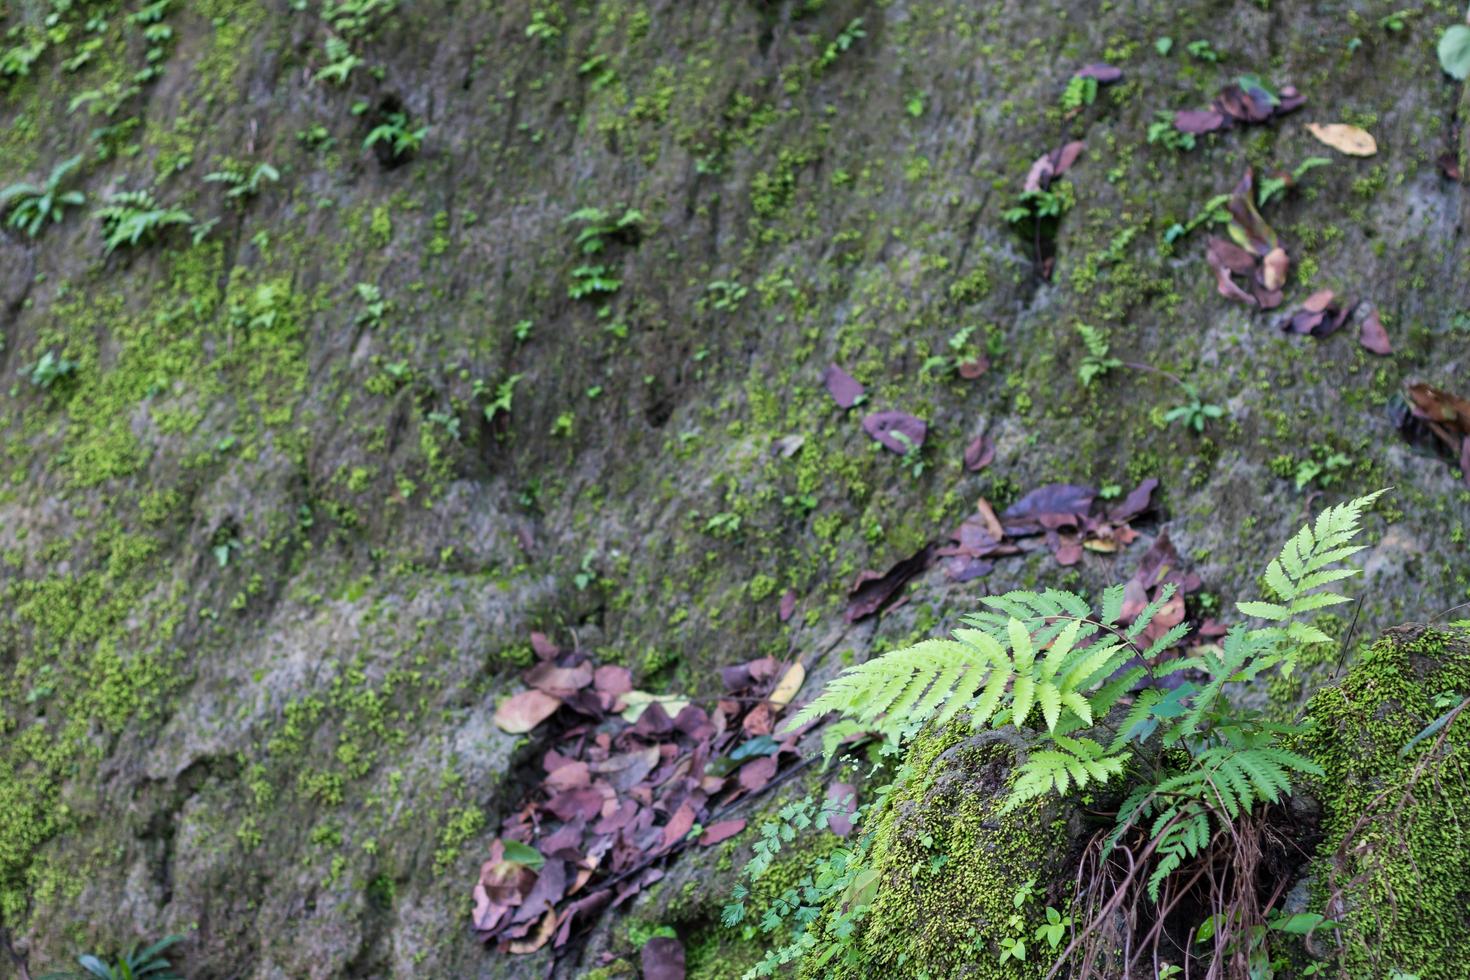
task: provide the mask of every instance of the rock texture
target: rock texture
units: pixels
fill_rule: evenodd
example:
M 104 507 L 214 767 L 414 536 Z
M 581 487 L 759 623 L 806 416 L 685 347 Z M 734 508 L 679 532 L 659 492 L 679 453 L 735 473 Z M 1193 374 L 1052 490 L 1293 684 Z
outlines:
M 1127 550 L 1061 569 L 1044 550 L 1004 560 L 988 578 L 957 584 L 931 569 L 897 613 L 845 624 L 845 590 L 860 570 L 884 570 L 938 539 L 986 497 L 1000 507 L 1044 482 L 1160 483 L 1161 523 L 1223 609 L 1320 492 L 1329 499 L 1395 484 L 1376 531 L 1358 634 L 1465 600 L 1467 496 L 1453 468 L 1400 442 L 1388 404 L 1407 378 L 1467 387 L 1465 188 L 1440 174 L 1461 93 L 1433 64 L 1442 13 L 1428 8 L 1396 32 L 1355 3 L 861 3 L 856 0 L 339 3 L 213 0 L 144 6 L 27 0 L 0 16 L 0 181 L 42 182 L 59 161 L 84 154 L 65 186 L 88 196 L 33 238 L 12 227 L 0 234 L 0 814 L 0 931 L 35 973 L 62 965 L 77 951 L 183 930 L 183 969 L 194 978 L 541 976 L 547 957 L 503 958 L 478 947 L 467 930 L 468 891 L 499 819 L 515 805 L 536 746 L 493 729 L 495 700 L 514 692 L 533 628 L 634 669 L 640 687 L 710 694 L 719 664 L 800 652 L 819 683 L 849 657 L 936 627 L 985 589 L 1126 579 L 1158 525 Z M 1325 339 L 1283 335 L 1272 317 L 1220 297 L 1205 259 L 1205 229 L 1168 236 L 1241 179 L 1330 154 L 1303 129 L 1312 120 L 1365 125 L 1380 146 L 1374 158 L 1336 157 L 1263 209 L 1293 260 L 1285 309 L 1326 287 L 1378 309 L 1395 353 L 1381 358 L 1358 347 L 1356 323 Z M 1185 152 L 1147 138 L 1158 113 L 1200 107 L 1244 71 L 1307 96 L 1297 114 L 1210 135 Z M 686 862 L 634 910 L 635 921 L 674 919 L 690 940 L 691 974 L 730 975 L 709 925 L 722 897 L 708 870 Z M 1054 189 L 1070 206 L 1043 243 L 1007 221 L 1037 156 L 1077 139 L 1087 146 Z M 141 190 L 190 218 L 108 252 L 96 211 L 113 192 Z M 902 410 L 928 423 L 917 457 L 886 452 L 862 431 L 861 415 Z M 1106 60 L 1124 75 L 1074 112 L 1061 99 L 1078 67 Z M 1083 386 L 1078 323 L 1102 330 L 1121 365 Z M 1188 398 L 1170 373 L 1226 412 L 1199 432 L 1164 418 Z M 834 361 L 866 387 L 866 403 L 845 413 L 822 385 Z M 209 174 L 252 175 L 265 162 L 280 174 L 235 197 Z M 609 919 L 571 973 L 625 941 Z M 995 461 L 971 474 L 963 449 L 985 433 Z M 47 351 L 72 366 L 49 381 L 34 370 Z

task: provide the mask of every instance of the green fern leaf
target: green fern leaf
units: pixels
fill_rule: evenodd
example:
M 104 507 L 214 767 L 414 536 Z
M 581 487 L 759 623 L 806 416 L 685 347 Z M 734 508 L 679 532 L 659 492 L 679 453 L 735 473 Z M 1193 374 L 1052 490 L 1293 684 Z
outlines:
M 1236 603 L 1238 609 L 1245 615 L 1273 621 L 1283 621 L 1289 618 L 1290 612 L 1287 606 L 1261 601 L 1246 601 Z

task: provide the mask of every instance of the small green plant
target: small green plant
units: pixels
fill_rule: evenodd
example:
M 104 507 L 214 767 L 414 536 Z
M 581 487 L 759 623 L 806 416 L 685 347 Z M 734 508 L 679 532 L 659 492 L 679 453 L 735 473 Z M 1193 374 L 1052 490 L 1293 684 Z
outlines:
M 736 281 L 715 280 L 706 287 L 706 292 L 709 304 L 715 311 L 732 311 L 738 308 L 741 302 L 748 293 L 748 288 Z
M 1263 177 L 1260 182 L 1257 199 L 1258 205 L 1264 207 L 1273 197 L 1284 192 L 1288 187 L 1295 186 L 1305 174 L 1318 167 L 1324 166 L 1332 162 L 1326 157 L 1309 157 L 1287 175 L 1283 174 Z
M 1189 401 L 1170 409 L 1164 416 L 1166 423 L 1181 422 L 1198 433 L 1203 433 L 1208 420 L 1222 418 L 1225 413 L 1224 409 L 1220 406 L 1203 401 L 1196 386 L 1188 382 L 1178 382 Z
M 635 244 L 641 239 L 644 216 L 637 209 L 627 208 L 616 218 L 600 207 L 586 207 L 577 210 L 563 219 L 563 224 L 581 224 L 575 243 L 584 255 L 594 255 L 603 251 L 608 241 L 613 240 Z
M 381 144 L 386 148 L 387 155 L 394 160 L 405 158 L 417 152 L 421 147 L 430 127 L 426 126 L 411 130 L 407 115 L 402 112 L 388 113 L 385 119 L 370 131 L 363 143 L 364 149 L 370 149 Z
M 63 971 L 44 974 L 37 980 L 183 980 L 180 976 L 172 971 L 170 962 L 161 955 L 168 948 L 183 941 L 184 936 L 172 935 L 140 950 L 136 944 L 109 964 L 99 955 L 87 954 L 77 957 L 81 971 Z
M 1099 82 L 1095 77 L 1074 75 L 1069 81 L 1061 96 L 1060 103 L 1063 113 L 1075 113 L 1083 108 L 1094 104 L 1099 90 Z
M 1186 50 L 1190 55 L 1198 60 L 1212 63 L 1219 62 L 1219 55 L 1213 48 L 1209 40 L 1202 39 L 1191 42 L 1186 45 Z
M 487 422 L 494 422 L 499 414 L 509 415 L 511 411 L 513 395 L 515 388 L 522 379 L 522 374 L 513 374 L 496 386 L 495 397 L 483 408 L 483 413 Z
M 603 293 L 615 293 L 621 286 L 621 281 L 609 275 L 610 267 L 600 264 L 584 264 L 572 269 L 572 280 L 568 287 L 568 296 L 573 299 L 580 299 Z
M 846 25 L 824 49 L 813 65 L 813 74 L 820 74 L 837 61 L 841 55 L 852 48 L 858 40 L 866 37 L 862 18 L 855 18 Z
M 0 215 L 9 210 L 8 226 L 22 230 L 33 239 L 42 229 L 48 220 L 57 224 L 63 219 L 65 207 L 79 206 L 85 202 L 84 193 L 75 190 L 65 191 L 60 188 L 67 177 L 81 162 L 83 156 L 79 154 L 59 162 L 51 171 L 45 182 L 39 185 L 21 182 L 9 185 L 0 191 Z
M 556 40 L 561 34 L 561 27 L 559 22 L 561 15 L 559 10 L 538 9 L 532 12 L 531 19 L 525 33 L 527 37 L 546 43 Z
M 1177 152 L 1187 152 L 1196 148 L 1197 140 L 1194 134 L 1179 131 L 1175 126 L 1173 114 L 1165 110 L 1157 110 L 1155 114 L 1155 120 L 1149 124 L 1147 131 L 1147 142 L 1152 145 L 1162 145 L 1167 149 Z
M 1208 200 L 1185 224 L 1175 223 L 1165 232 L 1164 241 L 1172 243 L 1204 225 L 1212 223 L 1225 223 L 1230 219 L 1225 207 L 1230 199 L 1230 195 L 1218 195 Z
M 280 173 L 275 167 L 265 161 L 254 165 L 248 172 L 234 165 L 228 165 L 221 170 L 206 175 L 203 180 L 208 183 L 221 183 L 229 186 L 224 196 L 232 199 L 253 197 L 259 193 L 263 183 L 274 183 L 280 180 Z
M 189 213 L 180 209 L 160 207 L 148 190 L 116 192 L 110 195 L 105 205 L 92 213 L 103 225 L 106 255 L 123 245 L 134 246 L 157 237 L 166 228 L 179 225 L 194 225 L 194 219 Z
M 1110 346 L 1106 332 L 1083 323 L 1079 323 L 1075 325 L 1085 347 L 1085 352 L 1077 371 L 1079 379 L 1084 387 L 1089 387 L 1094 380 L 1121 366 L 1123 362 L 1117 358 L 1110 356 Z
M 354 287 L 354 291 L 363 304 L 363 309 L 359 311 L 355 318 L 356 323 L 376 327 L 381 324 L 388 307 L 388 302 L 384 299 L 380 288 L 376 284 L 359 282 Z
M 1017 199 L 1016 205 L 1004 212 L 1003 217 L 1008 223 L 1017 224 L 1030 220 L 1046 218 L 1060 218 L 1074 205 L 1075 199 L 1070 183 L 1055 183 L 1052 189 L 1025 191 Z
M 313 80 L 326 82 L 337 85 L 345 85 L 355 69 L 363 64 L 363 59 L 353 53 L 345 40 L 330 34 L 324 43 L 327 63 L 313 75 Z
M 1406 29 L 1409 20 L 1418 15 L 1420 10 L 1409 8 L 1395 11 L 1380 18 L 1377 23 L 1380 29 L 1390 33 L 1398 33 Z
M 1448 28 L 1440 38 L 1437 47 L 1437 53 L 1442 69 L 1452 77 L 1460 81 L 1465 81 L 1470 75 L 1470 26 L 1462 22 Z
M 29 370 L 31 383 L 45 390 L 52 388 L 56 383 L 72 376 L 76 369 L 76 363 L 48 349 Z

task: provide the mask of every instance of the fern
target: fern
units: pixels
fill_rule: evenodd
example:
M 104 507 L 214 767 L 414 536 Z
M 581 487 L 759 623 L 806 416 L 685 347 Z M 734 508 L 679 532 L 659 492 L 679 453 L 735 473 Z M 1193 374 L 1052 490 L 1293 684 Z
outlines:
M 1292 641 L 1302 645 L 1330 641 L 1330 637 L 1314 626 L 1299 621 L 1294 617 L 1329 606 L 1350 601 L 1346 596 L 1330 591 L 1317 592 L 1313 590 L 1357 574 L 1360 569 L 1328 567 L 1361 551 L 1365 546 L 1350 543 L 1358 532 L 1362 514 L 1385 490 L 1380 491 L 1325 510 L 1318 517 L 1315 525 L 1306 525 L 1284 546 L 1279 556 L 1268 565 L 1264 576 L 1279 602 L 1255 601 L 1237 603 L 1237 608 L 1248 616 L 1287 625 L 1263 628 L 1257 631 L 1265 640 Z M 1289 674 L 1295 661 L 1288 655 L 1284 663 L 1284 672 Z
M 188 212 L 179 209 L 159 207 L 149 191 L 122 191 L 110 195 L 107 204 L 94 212 L 94 216 L 102 223 L 105 241 L 105 253 L 109 254 L 123 244 L 133 246 L 153 238 L 162 230 L 170 226 L 194 224 L 194 220 Z
M 1323 587 L 1352 576 L 1358 569 L 1336 565 L 1363 549 L 1355 540 L 1363 514 L 1382 491 L 1328 509 L 1292 538 L 1264 574 L 1277 601 L 1240 601 L 1241 612 L 1270 622 L 1263 628 L 1232 627 L 1219 645 L 1159 664 L 1159 659 L 1188 633 L 1186 623 L 1176 624 L 1145 647 L 1142 639 L 1175 594 L 1168 585 L 1127 626 L 1122 625 L 1123 587 L 1105 589 L 1096 609 L 1080 596 L 1059 590 L 1017 591 L 982 599 L 983 609 L 964 617 L 950 639 L 929 639 L 845 670 L 794 718 L 792 728 L 834 711 L 842 717 L 823 742 L 829 756 L 846 736 L 865 729 L 901 742 L 925 725 L 943 725 L 963 715 L 973 727 L 1015 726 L 1036 744 L 1018 764 L 1005 811 L 1045 795 L 1104 785 L 1128 774 L 1130 758 L 1157 740 L 1149 768 L 1156 777 L 1137 785 L 1121 807 L 1112 844 L 1130 827 L 1148 825 L 1158 856 L 1149 881 L 1150 894 L 1185 861 L 1199 855 L 1225 824 L 1290 793 L 1294 773 L 1321 773 L 1310 760 L 1283 749 L 1276 739 L 1289 730 L 1254 716 L 1233 719 L 1224 713 L 1226 685 L 1249 681 L 1272 667 L 1289 673 L 1297 647 L 1329 639 L 1318 627 L 1299 618 L 1348 599 Z M 1144 687 L 1112 727 L 1105 722 L 1111 712 L 1139 683 L 1187 670 L 1203 673 L 1207 679 Z

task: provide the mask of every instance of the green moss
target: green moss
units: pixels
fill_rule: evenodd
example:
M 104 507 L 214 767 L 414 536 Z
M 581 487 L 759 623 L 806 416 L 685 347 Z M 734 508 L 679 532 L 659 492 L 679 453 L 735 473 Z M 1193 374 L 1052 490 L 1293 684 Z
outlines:
M 1406 797 L 1413 771 L 1429 746 L 1425 743 L 1403 760 L 1398 753 L 1417 733 L 1470 692 L 1470 636 L 1408 626 L 1379 640 L 1354 667 L 1341 685 L 1321 691 L 1309 702 L 1308 715 L 1315 725 L 1302 746 L 1328 773 L 1311 788 L 1324 807 L 1324 842 L 1316 860 L 1315 877 L 1320 901 L 1339 844 L 1356 827 L 1339 880 L 1356 882 L 1347 894 L 1346 945 L 1341 965 L 1344 976 L 1387 976 L 1394 968 L 1431 980 L 1450 980 L 1470 975 L 1470 949 L 1464 942 L 1465 895 L 1470 892 L 1470 826 L 1463 821 L 1463 773 L 1458 762 L 1435 761 Z M 1462 755 L 1470 745 L 1470 730 L 1461 720 L 1450 728 L 1446 749 Z M 1359 829 L 1359 820 L 1371 813 L 1371 818 Z
M 1000 940 L 1021 934 L 1027 939 L 1044 913 L 1045 899 L 1029 897 L 1018 910 L 1013 900 L 1028 880 L 1051 881 L 1065 847 L 1065 832 L 1041 802 L 1001 817 L 998 812 L 1010 764 L 1009 747 L 999 744 L 959 749 L 949 758 L 943 754 L 970 735 L 962 725 L 916 738 L 906 757 L 904 770 L 911 774 L 878 817 L 870 863 L 881 874 L 876 898 L 855 939 L 861 963 L 834 974 L 808 970 L 810 976 L 883 977 L 963 976 L 1011 980 L 1044 975 L 1043 957 L 1033 955 L 1027 963 L 999 962 Z M 1009 922 L 1018 912 L 1025 924 L 1017 930 Z

